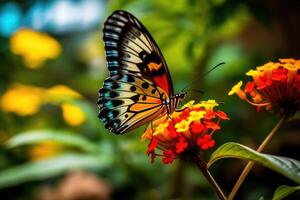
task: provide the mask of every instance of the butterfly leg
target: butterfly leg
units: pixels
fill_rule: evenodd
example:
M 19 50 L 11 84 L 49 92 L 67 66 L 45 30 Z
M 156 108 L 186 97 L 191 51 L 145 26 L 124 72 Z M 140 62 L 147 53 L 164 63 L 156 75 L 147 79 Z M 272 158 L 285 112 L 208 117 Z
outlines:
M 170 114 L 167 113 L 168 120 L 169 119 L 173 121 L 173 119 Z
M 189 107 L 185 107 L 181 109 L 175 109 L 175 112 L 181 112 L 187 109 L 189 109 Z
M 154 131 L 153 133 L 154 128 L 153 130 L 153 124 L 151 119 L 150 123 L 152 135 L 153 136 Z

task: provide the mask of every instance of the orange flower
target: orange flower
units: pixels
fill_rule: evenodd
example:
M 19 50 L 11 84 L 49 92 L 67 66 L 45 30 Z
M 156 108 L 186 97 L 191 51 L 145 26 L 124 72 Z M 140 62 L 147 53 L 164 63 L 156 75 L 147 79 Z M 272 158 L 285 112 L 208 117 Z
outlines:
M 279 59 L 280 62 L 273 63 L 273 62 L 266 63 L 265 65 L 257 67 L 255 70 L 251 70 L 245 74 L 251 76 L 253 80 L 248 82 L 242 90 L 242 82 L 240 82 L 232 88 L 232 90 L 227 94 L 230 95 L 237 94 L 240 98 L 246 101 L 252 105 L 260 109 L 264 107 L 268 110 L 273 110 L 287 116 L 291 116 L 295 114 L 300 108 L 300 60 L 296 60 L 291 58 L 292 59 Z
M 151 156 L 151 162 L 154 162 L 156 156 L 161 156 L 164 164 L 172 163 L 174 159 L 191 155 L 192 156 L 204 150 L 212 148 L 215 144 L 215 142 L 212 137 L 214 132 L 220 129 L 219 124 L 221 120 L 229 120 L 228 116 L 220 110 L 216 111 L 213 108 L 219 105 L 213 100 L 209 100 L 196 104 L 192 101 L 185 105 L 183 111 L 175 112 L 170 116 L 161 118 L 153 122 L 153 126 L 149 125 L 145 133 L 143 134 L 142 139 L 148 139 L 150 142 L 146 153 Z

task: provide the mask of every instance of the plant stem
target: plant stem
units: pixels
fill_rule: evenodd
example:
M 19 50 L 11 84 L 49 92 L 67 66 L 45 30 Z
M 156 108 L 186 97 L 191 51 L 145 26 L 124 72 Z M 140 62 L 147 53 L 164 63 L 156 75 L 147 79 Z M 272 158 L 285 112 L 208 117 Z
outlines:
M 242 172 L 236 183 L 233 188 L 228 197 L 228 200 L 233 200 L 233 199 L 241 185 L 244 181 L 247 176 L 254 165 L 255 164 L 253 161 L 249 161 Z M 278 130 L 284 123 L 287 119 L 286 115 L 285 117 L 284 115 L 270 132 L 258 148 L 257 151 L 258 152 L 262 152 L 265 148 L 271 141 L 274 135 Z
M 182 190 L 184 183 L 184 171 L 185 167 L 184 162 L 178 162 L 176 166 L 175 167 L 174 171 L 174 175 L 171 180 L 170 197 L 171 199 L 175 199 L 180 197 L 182 194 Z
M 199 156 L 194 156 L 193 159 L 193 161 L 198 167 L 201 171 L 212 187 L 216 193 L 220 200 L 225 200 L 227 199 L 222 191 L 210 173 L 207 167 L 207 163 Z

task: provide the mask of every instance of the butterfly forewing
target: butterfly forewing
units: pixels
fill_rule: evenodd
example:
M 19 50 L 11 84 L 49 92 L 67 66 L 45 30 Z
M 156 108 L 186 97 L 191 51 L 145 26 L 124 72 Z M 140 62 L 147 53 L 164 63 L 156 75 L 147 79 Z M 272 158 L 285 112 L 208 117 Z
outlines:
M 103 31 L 104 33 L 103 37 L 105 44 L 106 54 L 108 66 L 111 74 L 120 73 L 120 71 L 124 71 L 138 75 L 152 82 L 157 86 L 165 90 L 169 96 L 173 96 L 173 90 L 171 78 L 165 61 L 157 45 L 147 30 L 134 16 L 127 12 L 123 11 L 116 11 L 106 20 Z

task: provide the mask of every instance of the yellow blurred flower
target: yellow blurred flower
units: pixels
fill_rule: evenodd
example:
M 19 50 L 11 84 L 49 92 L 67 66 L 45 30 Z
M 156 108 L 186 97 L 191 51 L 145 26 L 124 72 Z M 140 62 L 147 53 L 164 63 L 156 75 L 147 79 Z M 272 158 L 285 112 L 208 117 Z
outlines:
M 40 88 L 32 86 L 28 86 L 20 84 L 14 84 L 9 90 L 5 92 L 1 98 L 1 106 L 4 112 L 13 112 L 21 116 L 30 115 L 35 114 L 39 110 L 42 103 L 42 100 L 43 90 Z
M 54 86 L 49 89 L 40 88 L 38 87 L 20 84 L 15 84 L 3 94 L 0 100 L 2 110 L 5 112 L 12 112 L 18 115 L 22 116 L 31 115 L 37 113 L 43 104 L 53 104 L 62 106 L 63 116 L 64 120 L 71 126 L 76 126 L 82 124 L 85 120 L 85 115 L 81 109 L 77 106 L 73 104 L 67 103 L 63 103 L 67 101 L 66 100 L 79 98 L 83 97 L 79 93 L 66 86 L 62 85 L 58 85 Z
M 29 149 L 29 155 L 32 160 L 39 160 L 48 158 L 56 155 L 60 153 L 62 148 L 61 145 L 56 142 L 50 141 L 47 141 L 43 142 L 34 146 Z
M 67 86 L 63 85 L 56 85 L 46 90 L 46 96 L 45 101 L 54 103 L 58 101 L 56 100 L 64 100 L 66 98 L 80 98 L 83 96 L 76 91 L 72 89 Z
M 46 34 L 32 30 L 28 28 L 22 28 L 15 33 L 11 38 L 10 43 L 10 48 L 12 52 L 23 57 L 24 64 L 28 67 L 34 69 L 41 67 L 45 60 L 55 58 L 59 56 L 61 52 L 61 47 L 57 40 Z
M 81 124 L 85 121 L 85 115 L 81 109 L 81 108 L 75 105 L 69 103 L 66 103 L 62 104 L 63 117 L 66 122 L 70 125 L 73 126 L 77 126 Z

